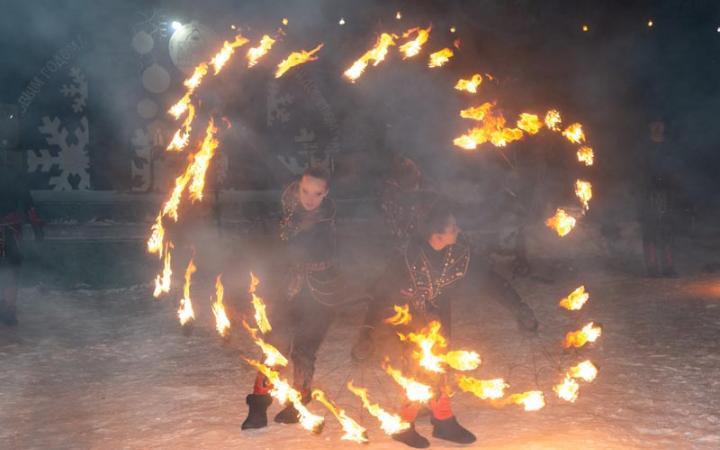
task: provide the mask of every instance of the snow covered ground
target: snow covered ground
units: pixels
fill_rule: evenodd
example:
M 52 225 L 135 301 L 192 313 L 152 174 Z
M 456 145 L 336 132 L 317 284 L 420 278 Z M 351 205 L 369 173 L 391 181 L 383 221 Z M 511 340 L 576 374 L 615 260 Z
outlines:
M 590 257 L 533 259 L 535 275 L 512 282 L 535 311 L 542 325 L 539 337 L 524 337 L 504 309 L 488 299 L 460 299 L 455 311 L 454 347 L 477 349 L 484 363 L 473 375 L 479 378 L 505 377 L 513 392 L 543 389 L 549 404 L 539 412 L 526 412 L 515 406 L 497 408 L 460 391 L 453 399 L 457 418 L 479 437 L 472 448 L 523 449 L 720 448 L 720 276 L 696 271 L 677 279 L 647 279 L 636 273 L 607 268 Z M 154 301 L 149 284 L 112 289 L 56 289 L 34 284 L 21 289 L 21 324 L 17 329 L 0 328 L 0 448 L 36 449 L 117 448 L 146 449 L 187 448 L 232 449 L 324 449 L 353 448 L 360 445 L 339 440 L 340 428 L 328 413 L 324 433 L 315 437 L 296 426 L 271 425 L 263 430 L 240 432 L 240 425 L 246 413 L 245 397 L 255 374 L 240 357 L 259 355 L 238 327 L 227 343 L 218 338 L 211 323 L 209 303 L 211 276 L 193 291 L 198 319 L 191 336 L 181 334 L 175 315 L 179 293 Z M 343 384 L 349 379 L 370 389 L 372 398 L 394 411 L 400 396 L 392 381 L 377 368 L 377 360 L 362 365 L 352 364 L 348 350 L 357 332 L 362 310 L 356 307 L 339 316 L 319 354 L 316 384 L 369 429 L 372 449 L 404 448 L 384 435 Z M 581 385 L 580 398 L 573 405 L 557 399 L 550 388 L 560 377 L 559 371 L 588 357 L 601 368 L 596 382 Z M 596 346 L 576 352 L 561 350 L 560 338 L 592 319 L 603 324 L 605 333 Z M 258 261 L 247 255 L 228 279 L 230 303 L 243 305 L 247 268 Z M 571 313 L 557 307 L 557 301 L 583 283 L 592 297 L 582 312 Z M 419 432 L 431 439 L 433 449 L 459 447 L 430 438 L 431 429 L 426 417 L 418 421 Z M 309 407 L 320 414 L 325 411 L 313 401 Z M 279 407 L 271 406 L 271 418 Z

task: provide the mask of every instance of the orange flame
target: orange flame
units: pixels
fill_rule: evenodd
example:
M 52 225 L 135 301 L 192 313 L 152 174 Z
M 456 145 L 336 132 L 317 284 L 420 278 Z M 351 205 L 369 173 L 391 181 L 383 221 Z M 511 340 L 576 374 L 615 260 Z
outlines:
M 395 326 L 409 324 L 413 318 L 409 312 L 409 306 L 410 305 L 406 304 L 403 306 L 394 305 L 395 315 L 384 320 L 385 323 Z
M 565 212 L 565 210 L 558 208 L 554 216 L 546 220 L 545 223 L 547 226 L 553 229 L 557 232 L 558 236 L 562 237 L 568 234 L 575 227 L 576 223 L 576 219 Z
M 400 416 L 396 414 L 391 414 L 384 410 L 377 404 L 371 403 L 368 397 L 367 389 L 354 386 L 351 381 L 346 385 L 350 391 L 361 399 L 364 408 L 374 417 L 380 422 L 381 429 L 388 435 L 392 435 L 408 429 L 410 428 L 410 424 L 402 420 Z
M 561 383 L 558 384 L 553 387 L 553 391 L 557 394 L 559 398 L 569 402 L 573 403 L 577 400 L 579 393 L 579 384 L 572 378 L 566 375 Z
M 185 275 L 184 296 L 180 301 L 180 307 L 178 311 L 178 315 L 181 325 L 185 325 L 194 319 L 195 317 L 190 294 L 191 276 L 197 270 L 192 259 L 191 259 L 186 270 Z
M 565 129 L 561 134 L 566 137 L 570 142 L 575 143 L 583 143 L 585 140 L 585 136 L 581 124 L 577 123 L 573 123 Z
M 299 422 L 303 428 L 312 432 L 318 434 L 322 431 L 324 424 L 324 418 L 316 415 L 308 410 L 302 401 L 302 395 L 289 384 L 286 380 L 281 378 L 278 372 L 259 362 L 251 359 L 244 358 L 246 362 L 258 369 L 272 384 L 270 395 L 275 398 L 281 403 L 285 403 L 289 401 L 299 413 L 300 418 Z
M 271 331 L 272 329 L 266 313 L 266 307 L 262 298 L 256 295 L 256 289 L 260 282 L 251 271 L 251 281 L 249 291 L 252 297 L 252 302 L 254 309 L 254 315 L 256 323 L 261 332 L 265 334 Z
M 468 131 L 468 133 L 453 140 L 454 145 L 469 150 L 476 149 L 478 145 L 488 142 L 497 147 L 503 147 L 513 141 L 521 139 L 523 135 L 523 131 L 517 128 L 505 128 L 506 119 L 502 114 L 493 110 L 492 105 L 489 108 L 486 103 L 478 108 L 487 108 L 484 112 L 482 122 L 480 127 L 476 127 Z M 460 112 L 462 117 L 464 112 L 466 117 L 470 116 L 473 114 L 481 115 L 482 111 L 471 108 Z
M 369 442 L 367 430 L 347 415 L 343 409 L 338 409 L 328 400 L 323 392 L 315 388 L 312 393 L 312 398 L 320 402 L 333 414 L 340 424 L 344 432 L 344 433 L 340 440 L 348 440 L 360 443 L 365 443 Z
M 212 305 L 212 309 L 216 322 L 216 329 L 222 337 L 226 336 L 230 329 L 231 325 L 229 320 L 223 303 L 224 289 L 221 281 L 221 277 L 219 274 L 216 279 L 216 300 Z
M 584 209 L 587 210 L 589 209 L 589 202 L 592 197 L 592 187 L 591 183 L 586 181 L 580 180 L 576 180 L 575 187 L 575 193 L 578 198 L 582 204 Z
M 594 161 L 594 154 L 592 148 L 588 146 L 583 146 L 578 149 L 577 154 L 578 161 L 583 163 L 587 166 L 592 166 Z
M 210 61 L 214 68 L 214 74 L 217 75 L 232 56 L 237 48 L 242 46 L 249 42 L 249 40 L 241 35 L 239 33 L 232 42 L 225 41 L 222 48 Z
M 559 125 L 561 124 L 562 120 L 561 116 L 559 111 L 555 110 L 551 110 L 546 113 L 544 121 L 547 128 L 552 131 L 559 131 Z
M 432 321 L 426 328 L 417 333 L 409 333 L 408 335 L 398 334 L 401 340 L 405 341 L 409 341 L 415 344 L 420 348 L 420 352 L 415 352 L 414 355 L 419 361 L 420 366 L 429 371 L 437 373 L 444 373 L 443 363 L 456 370 L 465 371 L 474 370 L 480 365 L 481 361 L 480 357 L 476 352 L 462 351 L 453 351 L 442 354 L 437 354 L 433 351 L 435 347 L 445 348 L 447 345 L 447 341 L 440 333 L 441 325 L 439 321 Z
M 601 335 L 603 329 L 592 322 L 590 322 L 581 329 L 576 331 L 567 333 L 564 340 L 563 345 L 566 348 L 573 347 L 578 348 L 583 346 L 589 342 L 595 342 Z
M 275 347 L 265 341 L 257 335 L 257 331 L 249 326 L 250 325 L 243 319 L 242 324 L 254 342 L 262 351 L 265 357 L 264 364 L 270 367 L 282 366 L 283 367 L 287 366 L 288 362 L 287 358 Z
M 353 63 L 353 65 L 344 72 L 344 76 L 354 83 L 363 73 L 371 61 L 375 67 L 376 66 L 385 59 L 388 52 L 388 48 L 396 44 L 395 39 L 398 37 L 394 34 L 386 33 L 382 33 L 378 38 L 374 47 L 369 50 Z
M 190 169 L 192 175 L 192 179 L 189 188 L 190 197 L 193 202 L 197 200 L 202 200 L 205 184 L 205 178 L 210 162 L 214 156 L 219 143 L 215 136 L 218 131 L 214 124 L 213 119 L 210 119 L 203 142 L 199 151 L 194 156 Z
M 188 113 L 180 128 L 177 130 L 166 149 L 166 151 L 182 151 L 188 144 L 190 140 L 192 125 L 195 115 L 195 108 L 193 104 L 189 103 L 186 108 Z
M 155 222 L 151 228 L 151 235 L 147 242 L 147 247 L 149 254 L 158 253 L 160 259 L 163 255 L 163 243 L 165 234 L 165 230 L 162 223 L 162 214 L 158 214 Z
M 586 293 L 584 285 L 576 289 L 566 297 L 559 302 L 559 306 L 560 306 L 568 310 L 575 311 L 580 310 L 589 299 L 589 293 Z
M 494 103 L 490 102 L 485 102 L 479 106 L 468 108 L 460 111 L 460 116 L 463 118 L 472 119 L 478 121 L 482 121 L 495 105 Z
M 542 126 L 542 123 L 537 115 L 533 114 L 525 113 L 521 113 L 519 118 L 517 122 L 517 128 L 521 129 L 531 135 L 537 134 Z
M 479 74 L 475 74 L 469 79 L 459 79 L 456 84 L 454 88 L 457 90 L 464 91 L 470 93 L 477 93 L 477 89 L 481 84 L 483 80 L 482 76 Z
M 510 386 L 501 378 L 486 380 L 481 380 L 466 376 L 460 376 L 458 379 L 458 385 L 463 391 L 471 393 L 481 399 L 501 399 L 505 394 L 505 390 Z
M 303 50 L 292 53 L 278 65 L 275 75 L 275 78 L 279 78 L 291 68 L 308 62 L 317 60 L 319 57 L 314 56 L 319 50 L 323 48 L 324 44 L 322 43 L 310 51 Z
M 246 56 L 248 60 L 248 67 L 252 67 L 256 65 L 262 57 L 268 53 L 276 41 L 268 35 L 263 35 L 259 44 L 257 47 L 253 47 L 249 49 Z
M 433 393 L 431 387 L 421 383 L 411 378 L 404 376 L 400 370 L 395 369 L 387 363 L 384 370 L 395 380 L 395 382 L 404 389 L 407 399 L 414 402 L 427 402 L 433 397 Z
M 542 409 L 545 405 L 544 395 L 543 395 L 542 391 L 526 391 L 528 392 L 512 394 L 508 399 L 509 402 L 518 405 L 522 405 L 525 411 L 536 411 Z
M 172 243 L 169 242 L 165 244 L 164 255 L 164 261 L 162 274 L 157 275 L 155 282 L 155 287 L 153 295 L 156 298 L 165 293 L 169 293 L 171 286 L 172 273 L 171 266 L 171 259 L 170 248 L 172 248 Z
M 419 27 L 412 28 L 405 32 L 402 37 L 407 38 L 414 34 L 416 34 L 415 38 L 403 44 L 398 48 L 403 55 L 403 60 L 417 55 L 422 50 L 422 46 L 428 41 L 432 26 L 430 25 L 426 30 Z
M 167 202 L 163 206 L 162 215 L 171 217 L 176 223 L 178 220 L 178 208 L 184 191 L 191 178 L 191 173 L 187 170 L 180 176 L 176 178 L 174 187 L 170 197 Z
M 568 370 L 568 375 L 572 377 L 577 379 L 581 379 L 587 382 L 592 382 L 597 377 L 598 371 L 597 367 L 589 360 L 586 360 L 573 367 Z
M 433 68 L 440 67 L 447 63 L 454 55 L 453 49 L 447 48 L 443 48 L 443 49 L 433 53 L 430 55 L 428 65 L 429 68 Z

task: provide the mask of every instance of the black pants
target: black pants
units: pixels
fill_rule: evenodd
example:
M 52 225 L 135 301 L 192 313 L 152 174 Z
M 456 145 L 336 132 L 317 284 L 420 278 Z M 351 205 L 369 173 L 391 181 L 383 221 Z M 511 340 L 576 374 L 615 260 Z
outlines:
M 270 319 L 273 329 L 268 336 L 268 341 L 277 347 L 284 355 L 289 356 L 293 364 L 293 387 L 302 393 L 304 397 L 309 398 L 315 367 L 317 352 L 323 341 L 332 323 L 334 316 L 334 309 L 315 301 L 306 285 L 299 294 L 290 300 L 286 300 L 274 305 L 274 309 L 270 313 Z

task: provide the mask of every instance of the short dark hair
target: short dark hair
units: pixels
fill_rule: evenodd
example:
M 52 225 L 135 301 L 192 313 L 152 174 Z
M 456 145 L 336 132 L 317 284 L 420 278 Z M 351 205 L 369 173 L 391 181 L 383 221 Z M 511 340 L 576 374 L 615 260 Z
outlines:
M 454 207 L 448 200 L 439 197 L 435 197 L 425 210 L 424 214 L 419 215 L 416 229 L 417 235 L 420 239 L 426 240 L 436 233 L 443 233 L 448 224 L 450 217 L 455 215 Z
M 330 187 L 330 182 L 331 176 L 330 171 L 322 167 L 318 166 L 311 166 L 303 171 L 303 176 L 309 176 L 315 178 L 320 179 L 325 181 L 328 188 Z

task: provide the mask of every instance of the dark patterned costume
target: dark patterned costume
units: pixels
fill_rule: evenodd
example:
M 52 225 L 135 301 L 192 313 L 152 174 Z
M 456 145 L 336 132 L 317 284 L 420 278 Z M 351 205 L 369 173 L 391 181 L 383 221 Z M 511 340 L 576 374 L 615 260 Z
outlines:
M 643 199 L 641 207 L 641 219 L 643 242 L 644 258 L 647 271 L 650 276 L 661 275 L 674 275 L 674 269 L 673 258 L 674 240 L 677 228 L 677 195 L 676 190 L 668 178 L 656 175 L 651 181 Z
M 401 247 L 406 245 L 415 232 L 419 217 L 421 217 L 431 205 L 436 196 L 434 191 L 425 187 L 415 190 L 403 190 L 393 179 L 389 179 L 384 183 L 380 196 L 380 208 L 383 213 L 386 224 L 396 241 Z
M 270 315 L 273 329 L 266 339 L 286 355 L 289 350 L 293 366 L 293 387 L 302 393 L 304 401 L 309 402 L 317 352 L 334 318 L 334 306 L 339 303 L 343 283 L 335 261 L 336 236 L 335 227 L 335 204 L 327 197 L 316 211 L 308 212 L 300 204 L 298 196 L 299 182 L 294 182 L 286 188 L 282 195 L 282 205 L 283 215 L 280 226 L 280 237 L 286 243 L 285 268 L 286 279 L 283 285 L 283 291 L 276 300 Z M 271 387 L 264 376 L 258 372 L 252 396 L 248 396 L 248 403 L 253 411 L 252 402 L 270 403 L 268 393 Z M 286 422 L 295 419 L 293 409 L 282 418 L 276 417 L 276 421 Z M 259 428 L 253 420 L 248 419 L 242 428 Z

